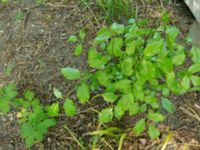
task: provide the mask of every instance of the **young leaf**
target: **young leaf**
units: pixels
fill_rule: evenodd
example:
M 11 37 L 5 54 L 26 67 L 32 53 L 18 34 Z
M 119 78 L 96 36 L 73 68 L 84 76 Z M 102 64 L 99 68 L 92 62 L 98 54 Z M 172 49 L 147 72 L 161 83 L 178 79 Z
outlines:
M 88 103 L 88 101 L 90 97 L 90 92 L 88 86 L 84 83 L 82 83 L 77 89 L 76 93 L 78 98 L 81 103 L 85 104 L 87 101 Z
M 59 106 L 58 102 L 56 103 L 51 104 L 53 105 L 47 106 L 46 107 L 46 111 L 48 115 L 48 116 L 53 117 L 54 117 L 58 116 L 59 110 Z
M 27 90 L 24 94 L 25 99 L 30 100 L 28 101 L 32 101 L 35 95 L 32 91 Z
M 64 110 L 66 114 L 67 115 L 71 117 L 75 115 L 76 111 L 76 107 L 73 101 L 72 100 L 67 98 L 64 103 Z
M 106 42 L 107 42 L 107 40 L 111 37 L 111 33 L 109 29 L 108 28 L 104 28 L 99 31 L 98 32 L 97 36 L 94 41 L 96 42 L 94 43 L 100 44 Z
M 113 117 L 113 108 L 105 108 L 107 109 L 103 109 L 99 114 L 99 121 L 102 123 L 107 123 L 111 121 Z
M 167 43 L 169 48 L 172 49 L 174 48 L 176 38 L 178 35 L 180 31 L 175 27 L 170 27 L 169 25 L 166 30 L 166 37 Z
M 66 67 L 67 68 L 62 68 L 61 71 L 62 75 L 68 80 L 75 80 L 80 78 L 80 71 L 79 70 L 74 68 Z
M 169 100 L 165 98 L 163 98 L 162 101 L 162 106 L 167 112 L 172 113 L 173 113 L 174 108 L 173 105 L 170 100 Z
M 123 45 L 123 39 L 118 37 L 116 38 L 111 39 L 111 41 L 110 41 L 107 49 L 110 56 L 111 55 L 112 57 L 112 55 L 116 57 L 118 57 L 122 55 L 122 53 L 121 49 Z
M 153 125 L 149 125 L 148 129 L 148 133 L 151 139 L 155 139 L 159 137 L 160 133 L 159 129 L 157 128 Z
M 160 122 L 164 121 L 165 118 L 162 114 L 158 113 L 154 113 L 150 111 L 148 114 L 148 119 L 149 119 L 156 122 Z
M 116 105 L 114 109 L 114 113 L 115 119 L 116 117 L 119 121 L 121 119 L 125 112 L 121 105 Z
M 75 35 L 71 35 L 68 40 L 68 42 L 75 43 L 77 41 L 77 37 Z
M 118 98 L 119 96 L 114 93 L 110 92 L 108 92 L 103 94 L 102 95 L 102 96 L 106 102 L 110 102 L 111 103 L 115 102 Z
M 134 132 L 136 136 L 139 136 L 145 129 L 145 125 L 146 127 L 145 123 L 145 119 L 139 119 L 141 120 L 137 121 L 133 129 Z
M 113 23 L 111 26 L 112 31 L 118 35 L 123 33 L 124 31 L 124 27 L 125 29 L 124 25 L 119 24 L 117 23 Z
M 82 42 L 85 38 L 86 34 L 84 30 L 83 29 L 79 31 L 79 36 Z
M 76 55 L 74 56 L 80 56 L 82 54 L 83 48 L 82 44 L 78 44 L 75 48 L 74 54 Z
M 57 88 L 53 88 L 53 92 L 56 98 L 60 98 L 61 100 L 62 96 L 62 92 L 58 89 Z

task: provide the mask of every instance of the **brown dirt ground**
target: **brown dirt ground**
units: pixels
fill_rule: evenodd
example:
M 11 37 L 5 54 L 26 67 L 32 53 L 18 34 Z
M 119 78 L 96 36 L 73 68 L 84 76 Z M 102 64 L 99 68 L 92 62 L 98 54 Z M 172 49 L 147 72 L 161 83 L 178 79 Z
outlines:
M 81 4 L 79 0 L 72 0 L 65 4 L 61 1 L 48 1 L 43 5 L 37 6 L 29 0 L 22 3 L 13 2 L 5 5 L 0 5 L 0 86 L 12 81 L 16 81 L 22 93 L 26 89 L 31 89 L 35 91 L 44 104 L 49 104 L 56 100 L 52 94 L 52 88 L 57 87 L 65 93 L 71 94 L 72 99 L 74 95 L 69 93 L 74 86 L 76 82 L 69 82 L 64 80 L 60 73 L 60 68 L 68 66 L 79 68 L 81 71 L 87 68 L 85 56 L 86 56 L 86 50 L 82 57 L 74 57 L 73 52 L 73 45 L 66 42 L 68 37 L 72 34 L 77 33 L 81 28 L 85 28 L 87 32 L 87 38 L 85 44 L 86 49 L 89 45 L 89 41 L 91 41 L 95 35 L 99 25 L 95 21 L 94 15 L 98 16 L 98 12 L 94 7 L 94 14 L 87 10 L 85 6 Z M 145 134 L 137 138 L 130 134 L 126 139 L 122 148 L 124 150 L 153 150 L 160 149 L 169 131 L 173 131 L 173 136 L 168 145 L 167 150 L 190 149 L 200 149 L 200 120 L 194 117 L 192 110 L 198 115 L 200 115 L 200 93 L 189 93 L 179 96 L 172 96 L 175 106 L 175 113 L 167 118 L 165 125 L 159 126 L 163 133 L 159 141 L 150 141 Z M 58 125 L 50 130 L 45 139 L 42 143 L 38 143 L 33 149 L 57 150 L 76 149 L 80 149 L 75 141 L 73 141 L 69 133 L 62 126 L 67 125 L 73 133 L 77 136 L 79 140 L 84 142 L 88 149 L 91 149 L 91 138 L 84 134 L 96 130 L 98 127 L 97 117 L 96 113 L 87 110 L 91 108 L 98 108 L 103 107 L 104 103 L 100 100 L 96 100 L 84 106 L 79 107 L 78 114 L 74 118 L 69 118 L 62 115 L 58 117 Z M 170 11 L 172 16 L 172 24 L 177 26 L 181 29 L 183 36 L 186 36 L 194 19 L 186 6 L 182 3 L 178 3 L 167 5 L 162 8 L 159 3 L 148 4 L 142 1 L 137 1 L 136 5 L 138 9 L 138 18 L 148 18 L 154 27 L 156 22 L 160 18 L 161 10 L 166 9 Z M 19 128 L 16 121 L 15 112 L 5 115 L 0 115 L 0 150 L 21 150 L 26 149 L 19 135 Z M 106 137 L 103 141 L 99 143 L 97 147 L 104 150 L 111 149 L 117 149 L 116 142 L 111 138 Z M 129 126 L 135 120 L 125 117 L 123 121 L 114 123 L 117 126 Z M 23 12 L 25 18 L 20 21 L 16 21 L 15 14 L 20 10 Z M 12 68 L 12 73 L 9 75 L 5 74 L 6 68 Z M 102 26 L 103 21 L 99 21 Z

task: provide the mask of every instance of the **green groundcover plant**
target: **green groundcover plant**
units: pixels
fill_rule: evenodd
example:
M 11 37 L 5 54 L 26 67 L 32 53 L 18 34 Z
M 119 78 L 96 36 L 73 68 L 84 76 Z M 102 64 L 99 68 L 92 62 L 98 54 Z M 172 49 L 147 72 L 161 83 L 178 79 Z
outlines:
M 92 71 L 93 72 L 87 71 L 81 73 L 78 69 L 69 67 L 63 68 L 60 71 L 67 80 L 79 80 L 80 84 L 77 86 L 76 93 L 78 99 L 80 103 L 85 104 L 91 99 L 91 95 L 96 93 L 95 97 L 101 97 L 105 102 L 109 104 L 108 107 L 103 109 L 99 114 L 99 121 L 102 123 L 109 123 L 115 118 L 119 120 L 126 114 L 132 116 L 136 116 L 143 113 L 143 117 L 139 119 L 134 124 L 133 130 L 136 136 L 140 135 L 142 132 L 147 131 L 151 139 L 156 139 L 160 134 L 157 124 L 165 120 L 165 116 L 161 113 L 163 108 L 167 113 L 173 113 L 174 108 L 172 103 L 169 98 L 170 94 L 175 94 L 179 95 L 191 91 L 200 90 L 200 77 L 198 73 L 200 72 L 200 50 L 194 46 L 189 52 L 184 47 L 190 40 L 183 40 L 183 42 L 177 42 L 177 38 L 181 32 L 176 27 L 167 25 L 168 19 L 163 16 L 164 23 L 157 28 L 150 28 L 144 27 L 148 21 L 144 20 L 138 20 L 130 19 L 127 25 L 125 25 L 114 23 L 109 27 L 102 28 L 98 33 L 94 40 L 93 45 L 87 52 L 87 62 Z M 76 39 L 78 38 L 74 35 L 69 38 L 72 39 Z M 76 42 L 76 40 L 70 40 L 70 42 Z M 186 62 L 191 61 L 190 66 Z M 77 50 L 75 48 L 75 55 L 77 54 Z
M 52 106 L 47 106 L 45 107 L 41 104 L 39 99 L 35 97 L 35 94 L 31 91 L 28 90 L 25 92 L 23 97 L 18 98 L 18 94 L 15 83 L 11 83 L 7 85 L 0 89 L 0 112 L 4 112 L 5 113 L 10 112 L 11 108 L 14 108 L 18 110 L 17 116 L 19 120 L 18 121 L 21 129 L 20 130 L 21 135 L 25 140 L 26 145 L 27 147 L 31 147 L 32 146 L 38 142 L 42 141 L 49 127 L 55 126 L 56 122 L 56 121 L 54 117 L 58 115 L 58 106 L 55 104 L 50 105 Z

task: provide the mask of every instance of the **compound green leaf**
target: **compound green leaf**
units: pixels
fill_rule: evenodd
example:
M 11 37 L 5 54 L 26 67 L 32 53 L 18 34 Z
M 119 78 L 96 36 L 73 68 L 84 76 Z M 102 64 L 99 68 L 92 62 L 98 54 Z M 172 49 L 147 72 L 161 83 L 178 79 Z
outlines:
M 173 105 L 171 101 L 165 98 L 162 98 L 162 106 L 167 112 L 172 113 L 173 113 L 174 109 Z
M 118 57 L 122 55 L 122 53 L 121 49 L 123 45 L 123 39 L 118 37 L 116 38 L 111 39 L 111 41 L 110 41 L 107 49 L 109 54 L 112 56 L 112 55 Z
M 76 113 L 76 107 L 73 101 L 72 100 L 67 98 L 64 103 L 64 110 L 66 114 L 67 115 L 71 117 L 75 115 Z
M 75 80 L 80 78 L 80 71 L 79 70 L 74 68 L 66 67 L 67 68 L 62 68 L 61 71 L 62 75 L 68 80 Z
M 161 114 L 159 113 L 155 113 L 150 111 L 148 114 L 148 119 L 149 119 L 156 122 L 160 122 L 164 121 L 165 117 Z
M 112 121 L 113 115 L 113 108 L 105 108 L 107 109 L 103 109 L 99 114 L 99 121 L 102 123 L 107 123 L 111 121 Z
M 138 136 L 144 131 L 146 126 L 145 119 L 139 119 L 141 120 L 137 121 L 133 129 L 134 132 L 136 136 Z
M 88 101 L 90 98 L 90 92 L 88 86 L 84 83 L 82 83 L 77 89 L 76 93 L 78 98 L 81 103 L 85 104 L 87 101 L 88 103 Z
M 107 102 L 113 103 L 114 102 L 118 99 L 119 96 L 112 92 L 108 92 L 103 94 L 102 95 L 103 99 Z
M 159 137 L 160 133 L 159 129 L 153 125 L 149 125 L 148 129 L 148 133 L 151 139 L 155 139 Z

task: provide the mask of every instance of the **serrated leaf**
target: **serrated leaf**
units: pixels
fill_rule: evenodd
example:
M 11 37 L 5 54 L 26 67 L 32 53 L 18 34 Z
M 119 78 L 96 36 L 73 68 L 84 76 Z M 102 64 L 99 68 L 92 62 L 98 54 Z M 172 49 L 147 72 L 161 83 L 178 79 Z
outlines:
M 123 33 L 124 31 L 124 27 L 125 29 L 124 25 L 119 24 L 117 23 L 113 23 L 111 26 L 111 30 L 118 35 Z
M 123 74 L 127 76 L 131 76 L 133 73 L 134 72 L 133 67 L 134 63 L 133 58 L 129 57 L 128 57 L 124 59 L 121 64 L 121 70 Z
M 72 42 L 73 43 L 77 41 L 77 37 L 75 35 L 71 35 L 68 40 L 68 42 Z
M 107 42 L 107 40 L 111 37 L 111 33 L 109 29 L 108 28 L 104 28 L 100 30 L 99 30 L 96 38 L 95 39 L 95 43 L 100 44 L 106 42 Z
M 127 79 L 122 79 L 124 80 L 120 80 L 115 83 L 115 88 L 124 93 L 128 93 L 131 89 L 131 85 L 132 81 Z
M 198 64 L 194 64 L 190 66 L 188 71 L 192 73 L 199 73 L 200 71 L 200 63 L 196 63 Z
M 84 104 L 87 102 L 88 102 L 88 101 L 90 98 L 90 92 L 88 86 L 84 83 L 82 83 L 77 89 L 76 94 L 80 102 Z
M 74 55 L 76 56 L 80 56 L 82 54 L 83 48 L 82 44 L 78 44 L 75 48 Z
M 123 45 L 123 39 L 118 37 L 116 38 L 111 39 L 111 41 L 109 42 L 107 50 L 108 50 L 109 55 L 113 56 L 118 57 L 122 55 L 122 53 L 121 49 Z
M 133 55 L 134 54 L 136 49 L 136 45 L 134 41 L 130 41 L 126 43 L 126 51 L 125 51 L 127 55 Z
M 118 99 L 119 96 L 114 93 L 110 92 L 106 92 L 108 93 L 103 93 L 102 95 L 103 99 L 107 102 L 113 103 L 114 102 Z
M 131 116 L 135 115 L 139 112 L 140 108 L 138 103 L 137 102 L 135 103 L 130 103 L 128 109 L 129 107 L 129 115 Z
M 173 60 L 172 59 L 173 63 L 173 64 L 178 65 L 182 65 L 184 62 L 186 57 L 184 52 L 179 52 L 172 58 Z
M 200 88 L 200 76 L 194 76 L 194 74 L 191 78 L 192 83 L 193 85 L 198 87 L 199 86 Z
M 190 87 L 190 78 L 186 75 L 182 78 L 181 85 L 183 89 L 183 91 L 187 91 Z
M 153 125 L 149 125 L 148 129 L 148 133 L 151 139 L 155 139 L 159 137 L 160 133 L 159 129 L 157 128 Z
M 200 63 L 200 48 L 199 48 L 195 46 L 194 45 L 190 51 L 191 58 L 194 64 L 195 63 Z
M 107 63 L 110 59 L 110 57 L 108 56 L 102 56 L 102 54 L 98 52 L 97 52 L 95 48 L 90 48 L 88 54 L 88 62 L 90 66 L 91 67 L 97 69 L 101 69 L 103 68 L 106 63 L 107 65 Z
M 63 105 L 64 109 L 64 110 L 66 114 L 67 115 L 71 117 L 75 115 L 76 113 L 76 107 L 73 101 L 72 100 L 67 98 L 65 102 L 64 103 L 64 107 Z
M 62 97 L 62 92 L 58 89 L 54 87 L 53 90 L 53 92 L 56 98 L 60 98 L 60 100 L 63 96 Z
M 162 106 L 167 112 L 172 113 L 173 113 L 174 109 L 173 105 L 170 100 L 166 99 L 167 98 L 162 98 Z
M 121 105 L 116 105 L 114 109 L 114 113 L 115 119 L 116 117 L 119 121 L 121 119 L 125 112 Z
M 144 131 L 146 126 L 145 119 L 139 119 L 141 120 L 137 121 L 133 129 L 134 132 L 136 136 L 138 136 Z
M 175 41 L 180 31 L 175 27 L 172 27 L 168 26 L 166 30 L 166 38 L 168 46 L 170 49 L 173 49 L 175 44 Z
M 172 72 L 174 67 L 173 68 L 173 63 L 171 58 L 163 57 L 165 58 L 159 58 L 157 61 L 157 63 L 159 67 L 163 72 L 167 74 L 168 73 Z
M 61 71 L 62 75 L 68 80 L 75 80 L 80 78 L 80 71 L 79 70 L 74 68 L 66 67 L 67 68 L 62 68 Z
M 35 96 L 35 95 L 36 94 L 31 91 L 27 90 L 24 94 L 25 99 L 30 100 L 28 101 L 32 101 Z
M 163 40 L 152 40 L 154 41 L 149 41 L 145 49 L 144 50 L 144 56 L 146 56 L 150 57 L 160 53 L 161 50 L 162 52 L 163 46 Z
M 113 108 L 105 108 L 107 109 L 103 109 L 99 114 L 99 121 L 102 123 L 107 123 L 111 121 L 112 121 L 113 115 Z
M 107 73 L 103 71 L 99 71 L 98 74 L 98 80 L 101 85 L 106 86 L 110 83 L 109 78 L 110 77 L 106 74 Z
M 48 115 L 48 116 L 53 117 L 54 117 L 58 116 L 59 110 L 59 106 L 58 102 L 56 103 L 51 104 L 53 105 L 47 106 L 46 107 L 46 111 Z
M 160 122 L 164 121 L 165 117 L 161 114 L 159 113 L 155 113 L 150 111 L 148 114 L 148 119 L 149 119 L 156 122 Z

